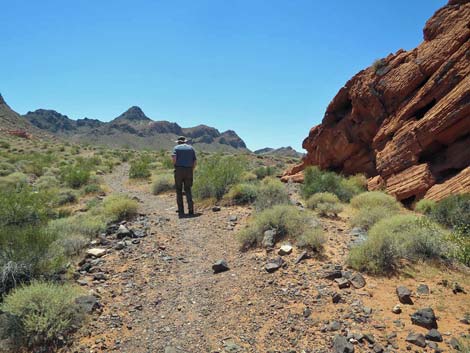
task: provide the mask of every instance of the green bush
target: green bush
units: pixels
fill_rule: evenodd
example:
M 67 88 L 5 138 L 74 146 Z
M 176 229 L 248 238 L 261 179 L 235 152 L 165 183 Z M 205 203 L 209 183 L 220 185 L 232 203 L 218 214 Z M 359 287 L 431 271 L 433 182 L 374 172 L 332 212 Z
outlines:
M 334 194 L 327 192 L 323 193 L 318 193 L 313 195 L 308 199 L 306 204 L 308 208 L 313 209 L 318 211 L 320 215 L 325 216 L 331 215 L 336 215 L 341 212 L 343 208 L 337 196 Z
M 4 141 L 0 141 L 0 148 L 5 149 L 9 149 L 11 146 L 8 142 Z
M 77 195 L 73 192 L 70 190 L 63 190 L 58 192 L 56 197 L 56 201 L 55 201 L 58 206 L 62 206 L 68 204 L 73 203 L 77 201 Z
M 44 175 L 37 179 L 37 180 L 34 185 L 35 188 L 39 190 L 46 190 L 59 187 L 60 183 L 58 179 L 55 176 L 51 175 Z
M 314 247 L 321 231 L 318 224 L 315 219 L 291 205 L 277 205 L 255 214 L 253 218 L 248 223 L 247 227 L 238 234 L 238 238 L 244 248 L 261 244 L 265 231 L 272 229 L 276 230 L 277 234 L 277 241 L 283 238 L 288 237 L 301 242 L 301 246 L 308 246 L 309 242 L 313 248 Z M 315 228 L 315 234 L 304 234 L 308 232 L 312 232 Z
M 355 195 L 365 190 L 361 177 L 355 176 L 349 178 L 345 178 L 340 175 L 330 171 L 322 171 L 317 166 L 305 168 L 304 175 L 304 182 L 301 188 L 301 192 L 304 199 L 308 199 L 312 194 L 323 192 L 329 192 L 337 195 L 341 201 L 346 202 L 350 200 Z
M 465 226 L 458 226 L 452 230 L 452 232 L 449 237 L 449 241 L 453 244 L 450 255 L 457 260 L 463 264 L 470 267 L 470 235 L 469 237 L 470 231 L 470 225 Z
M 87 184 L 90 178 L 90 171 L 86 168 L 77 165 L 65 167 L 62 171 L 61 175 L 62 179 L 66 184 L 68 186 L 75 189 L 79 188 L 84 185 Z
M 382 219 L 396 214 L 401 210 L 401 206 L 395 198 L 380 191 L 375 191 L 371 192 L 364 192 L 352 198 L 351 205 L 355 211 L 351 219 L 351 225 L 354 227 L 360 227 L 365 229 L 369 229 L 376 223 Z
M 169 156 L 164 156 L 161 160 L 162 167 L 166 169 L 174 169 L 174 166 L 172 158 Z
M 257 178 L 257 179 L 261 180 L 269 176 L 273 176 L 275 175 L 277 171 L 276 168 L 275 168 L 271 166 L 262 166 L 257 168 L 253 171 Z
M 119 221 L 129 219 L 136 215 L 137 213 L 138 206 L 137 202 L 124 195 L 111 195 L 106 198 L 103 203 L 104 215 L 111 221 Z
M 78 235 L 92 239 L 94 238 L 106 230 L 107 223 L 103 214 L 93 214 L 90 212 L 86 213 L 80 214 L 70 217 L 53 220 L 48 223 L 47 227 L 50 232 L 54 234 L 58 234 L 62 239 L 73 235 Z M 102 210 L 98 211 L 102 213 Z
M 103 191 L 100 185 L 95 183 L 91 184 L 89 184 L 84 187 L 83 192 L 86 194 L 92 194 L 99 193 Z
M 445 257 L 449 250 L 448 245 L 445 240 L 447 233 L 437 224 L 425 218 L 407 214 L 409 215 L 397 215 L 383 219 L 374 225 L 370 230 L 367 239 L 361 244 L 352 248 L 349 257 L 349 263 L 355 270 L 365 271 L 376 274 L 382 274 L 391 272 L 399 268 L 399 260 L 404 259 L 411 261 L 434 259 Z
M 415 211 L 426 215 L 429 215 L 435 207 L 436 206 L 436 202 L 432 200 L 425 199 L 421 199 L 423 200 L 418 201 L 415 206 Z
M 214 155 L 200 161 L 195 173 L 195 180 L 193 190 L 196 198 L 201 199 L 213 198 L 219 200 L 221 199 L 231 186 L 240 182 L 243 174 L 245 172 L 246 164 L 245 160 L 238 156 L 224 156 L 220 155 Z
M 28 183 L 28 177 L 24 174 L 20 172 L 16 172 L 4 177 L 0 177 L 0 190 L 10 188 L 19 188 L 27 185 Z
M 260 184 L 257 190 L 256 195 L 255 208 L 258 212 L 272 207 L 276 205 L 286 204 L 290 204 L 290 199 L 286 188 L 284 184 L 278 180 L 273 178 L 265 178 Z
M 225 195 L 224 199 L 232 204 L 238 205 L 249 204 L 253 203 L 256 199 L 257 195 L 257 186 L 252 183 L 241 183 L 235 185 L 230 188 L 229 192 Z
M 6 297 L 0 308 L 7 314 L 7 331 L 16 344 L 38 351 L 56 342 L 60 336 L 66 336 L 79 322 L 82 316 L 74 300 L 81 295 L 80 289 L 71 285 L 61 285 L 43 282 L 34 282 L 29 285 L 16 289 Z
M 147 160 L 141 159 L 130 163 L 129 178 L 134 179 L 143 179 L 148 178 L 152 175 L 151 174 L 149 163 Z
M 320 252 L 323 247 L 326 241 L 326 238 L 323 231 L 324 230 L 319 227 L 315 228 L 308 229 L 301 234 L 297 237 L 297 241 L 296 243 L 298 247 L 302 248 L 306 248 L 315 251 Z
M 470 193 L 465 194 L 458 194 L 452 195 L 438 202 L 429 214 L 430 218 L 450 228 L 462 228 L 470 231 Z M 470 237 L 470 232 L 467 233 Z
M 156 176 L 155 177 L 152 186 L 152 191 L 154 195 L 157 195 L 167 191 L 173 190 L 175 187 L 174 176 L 171 174 L 161 174 Z
M 7 176 L 11 174 L 15 171 L 15 166 L 9 163 L 3 162 L 1 163 L 0 164 L 0 177 Z

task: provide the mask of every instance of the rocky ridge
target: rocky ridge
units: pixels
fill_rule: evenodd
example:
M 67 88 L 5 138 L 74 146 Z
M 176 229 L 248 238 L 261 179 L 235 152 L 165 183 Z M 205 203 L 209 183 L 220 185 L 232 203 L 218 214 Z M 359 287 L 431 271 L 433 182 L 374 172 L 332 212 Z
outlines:
M 321 168 L 333 170 L 346 174 L 365 173 L 369 178 L 369 189 L 384 188 L 400 200 L 410 204 L 421 197 L 438 200 L 453 192 L 470 192 L 470 0 L 452 0 L 437 12 L 427 22 L 424 29 L 424 41 L 416 48 L 410 51 L 401 50 L 375 62 L 372 66 L 358 73 L 342 87 L 329 105 L 321 124 L 312 128 L 308 136 L 303 142 L 303 146 L 308 152 L 302 163 L 285 173 L 284 180 L 292 179 L 301 180 L 301 170 L 310 165 L 317 165 Z

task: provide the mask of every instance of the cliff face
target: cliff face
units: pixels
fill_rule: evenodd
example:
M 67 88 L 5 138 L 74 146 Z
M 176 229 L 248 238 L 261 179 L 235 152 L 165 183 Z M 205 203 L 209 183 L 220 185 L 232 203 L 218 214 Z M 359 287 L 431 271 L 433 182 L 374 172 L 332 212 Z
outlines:
M 303 142 L 303 146 L 308 152 L 302 164 L 285 173 L 284 180 L 291 178 L 299 179 L 299 174 L 307 165 L 317 165 L 321 168 L 334 170 L 346 174 L 365 173 L 369 178 L 369 189 L 385 187 L 387 191 L 406 202 L 421 198 L 441 199 L 451 192 L 470 191 L 470 0 L 451 0 L 448 5 L 439 10 L 428 20 L 424 29 L 424 41 L 412 51 L 401 50 L 381 60 L 354 76 L 338 93 L 329 105 L 321 124 L 311 129 L 309 135 Z

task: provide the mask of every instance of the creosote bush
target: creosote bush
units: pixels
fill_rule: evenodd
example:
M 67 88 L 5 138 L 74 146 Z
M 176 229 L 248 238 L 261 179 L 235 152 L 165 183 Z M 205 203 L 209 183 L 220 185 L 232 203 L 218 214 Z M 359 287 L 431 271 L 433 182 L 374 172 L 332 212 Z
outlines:
M 421 199 L 423 200 L 418 201 L 415 206 L 415 211 L 426 215 L 429 215 L 435 207 L 436 206 L 436 202 L 432 200 L 425 199 Z
M 254 204 L 255 208 L 258 212 L 272 207 L 276 205 L 289 204 L 290 200 L 288 193 L 284 184 L 280 181 L 276 179 L 272 178 L 265 178 L 259 185 L 256 192 L 256 200 Z
M 468 233 L 467 234 L 470 238 L 470 193 L 465 194 L 458 194 L 452 195 L 438 202 L 428 214 L 430 218 L 449 228 L 465 228 Z
M 175 187 L 174 177 L 172 174 L 166 173 L 168 174 L 160 174 L 154 177 L 153 183 L 152 186 L 152 191 L 154 195 L 157 195 L 167 191 L 173 190 Z
M 125 195 L 117 195 L 108 196 L 103 202 L 104 214 L 110 221 L 119 221 L 129 219 L 137 214 L 138 205 L 136 201 L 131 199 Z
M 323 193 L 318 193 L 313 195 L 308 199 L 306 204 L 308 208 L 318 211 L 320 215 L 324 216 L 333 215 L 335 216 L 342 211 L 343 208 L 337 196 L 334 194 L 327 192 Z
M 218 200 L 222 199 L 225 193 L 229 190 L 231 186 L 241 181 L 242 176 L 246 169 L 246 162 L 242 157 L 236 156 L 224 156 L 219 154 L 211 156 L 199 161 L 198 165 L 195 172 L 195 180 L 193 190 L 194 196 L 199 199 L 207 199 L 212 198 Z
M 249 204 L 253 203 L 256 199 L 257 195 L 257 185 L 253 183 L 241 183 L 235 185 L 231 187 L 227 194 L 224 196 L 224 200 L 231 204 L 240 205 Z
M 370 230 L 368 234 L 368 238 L 361 244 L 352 248 L 349 257 L 349 263 L 355 270 L 366 271 L 375 274 L 380 274 L 389 273 L 398 269 L 400 260 L 405 259 L 411 261 L 437 259 L 447 256 L 449 249 L 446 240 L 448 233 L 436 223 L 431 221 L 424 217 L 409 214 L 405 215 L 397 215 L 385 218 L 374 225 Z
M 143 179 L 148 178 L 151 176 L 150 165 L 149 161 L 148 161 L 144 159 L 140 159 L 133 162 L 131 162 L 129 173 L 129 178 L 134 179 Z
M 59 337 L 68 334 L 80 321 L 82 316 L 74 300 L 81 295 L 80 289 L 72 285 L 60 285 L 52 283 L 40 282 L 33 282 L 29 285 L 17 288 L 5 297 L 4 303 L 0 307 L 1 310 L 8 314 L 6 317 L 6 331 L 16 344 L 33 350 L 43 348 L 53 344 L 57 341 Z
M 354 176 L 346 178 L 336 173 L 329 171 L 323 171 L 315 166 L 305 168 L 304 175 L 304 182 L 301 188 L 302 195 L 304 199 L 308 199 L 312 194 L 323 192 L 329 192 L 337 195 L 341 201 L 346 202 L 350 200 L 353 196 L 365 191 L 365 186 L 364 177 L 360 176 Z
M 319 244 L 323 244 L 322 235 L 323 233 L 316 220 L 306 213 L 301 211 L 294 206 L 290 205 L 277 205 L 255 214 L 249 222 L 246 228 L 238 233 L 238 238 L 244 248 L 261 244 L 265 231 L 272 229 L 276 231 L 277 237 L 276 241 L 286 237 L 298 241 L 300 246 L 313 248 L 319 251 Z
M 87 184 L 90 178 L 90 172 L 88 169 L 78 165 L 73 166 L 68 166 L 63 168 L 61 175 L 63 181 L 68 187 L 76 189 L 80 188 L 82 186 Z

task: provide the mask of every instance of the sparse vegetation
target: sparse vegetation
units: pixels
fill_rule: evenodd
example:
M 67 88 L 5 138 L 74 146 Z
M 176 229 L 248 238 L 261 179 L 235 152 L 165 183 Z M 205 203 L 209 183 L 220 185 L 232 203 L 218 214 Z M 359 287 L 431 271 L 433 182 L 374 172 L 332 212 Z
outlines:
M 129 178 L 134 179 L 143 179 L 148 178 L 151 176 L 150 165 L 148 160 L 144 159 L 140 159 L 133 162 L 131 162 L 130 167 L 129 174 Z
M 313 195 L 308 199 L 306 204 L 308 208 L 318 211 L 321 216 L 325 216 L 332 215 L 337 216 L 341 212 L 343 208 L 337 196 L 334 194 L 327 192 L 323 193 L 318 193 Z
M 446 231 L 437 224 L 425 218 L 409 214 L 405 215 L 397 215 L 383 219 L 374 225 L 370 230 L 367 239 L 361 244 L 351 249 L 349 260 L 350 264 L 354 269 L 369 272 L 375 274 L 382 274 L 391 272 L 399 268 L 400 260 L 403 259 L 410 261 L 425 260 L 442 258 L 448 254 L 448 246 L 445 240 L 447 235 Z
M 8 314 L 6 317 L 6 331 L 17 346 L 21 346 L 35 350 L 48 345 L 53 345 L 57 341 L 59 337 L 68 334 L 80 321 L 81 315 L 75 302 L 75 300 L 81 293 L 77 287 L 70 285 L 64 285 L 42 282 L 34 282 L 29 285 L 18 288 L 13 291 L 5 298 L 4 302 L 0 307 L 1 310 Z
M 152 186 L 152 191 L 154 195 L 157 195 L 167 191 L 173 190 L 175 187 L 174 176 L 171 174 L 160 174 L 156 176 L 155 175 Z
M 138 207 L 137 202 L 124 195 L 112 195 L 107 197 L 104 201 L 103 205 L 104 211 L 104 215 L 111 221 L 119 221 L 131 218 L 136 215 Z
M 364 191 L 365 191 L 365 185 L 364 178 L 360 176 L 354 176 L 347 178 L 343 177 L 340 175 L 330 171 L 322 171 L 317 166 L 305 168 L 304 175 L 304 182 L 301 189 L 304 199 L 308 199 L 312 194 L 323 192 L 329 192 L 337 195 L 341 201 L 346 202 L 350 200 L 354 196 Z
M 195 173 L 195 181 L 193 189 L 194 196 L 199 199 L 205 199 L 212 198 L 218 200 L 220 200 L 231 187 L 241 181 L 242 176 L 246 169 L 246 164 L 242 157 L 236 156 L 224 156 L 218 154 L 206 158 L 199 162 L 198 166 Z
M 423 200 L 418 201 L 415 206 L 415 211 L 423 214 L 428 215 L 432 212 L 436 205 L 436 202 L 432 200 L 425 199 L 421 199 Z
M 371 192 L 365 192 L 354 197 L 351 201 L 351 205 L 354 209 L 354 213 L 351 219 L 351 225 L 354 227 L 360 227 L 364 229 L 369 229 L 376 223 L 382 219 L 396 214 L 401 210 L 401 206 L 395 198 L 380 191 L 375 191 Z
M 463 228 L 469 233 L 465 233 L 470 237 L 470 194 L 455 194 L 457 195 L 452 195 L 439 202 L 426 214 L 432 219 L 450 228 Z
M 230 188 L 229 192 L 225 195 L 224 199 L 232 204 L 239 205 L 249 204 L 253 203 L 256 199 L 257 195 L 257 186 L 253 183 L 241 183 L 235 185 Z
M 238 238 L 244 248 L 261 244 L 265 231 L 272 229 L 276 231 L 277 237 L 277 241 L 286 237 L 300 242 L 303 247 L 308 247 L 317 248 L 318 243 L 321 243 L 319 225 L 316 220 L 306 213 L 299 210 L 294 206 L 288 205 L 277 205 L 254 215 L 247 227 L 238 234 Z
M 76 189 L 88 183 L 90 176 L 90 171 L 79 165 L 72 166 L 68 166 L 62 169 L 62 179 L 68 187 Z
M 285 187 L 279 180 L 272 178 L 267 178 L 262 181 L 257 189 L 256 194 L 256 200 L 254 204 L 256 209 L 258 212 L 272 207 L 276 205 L 289 204 L 290 202 L 289 196 Z

